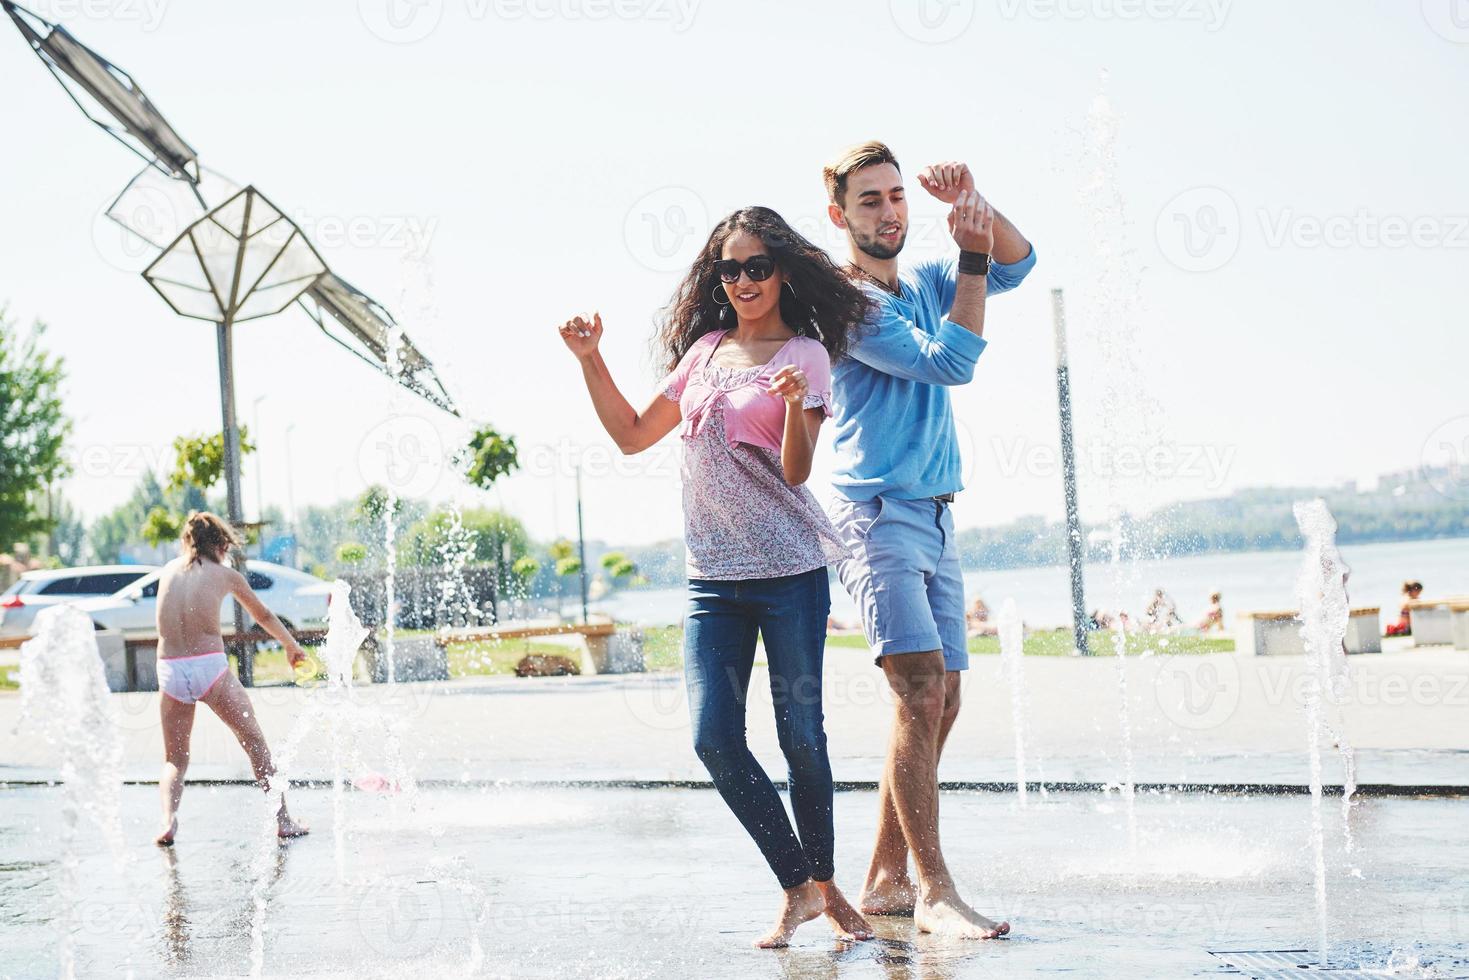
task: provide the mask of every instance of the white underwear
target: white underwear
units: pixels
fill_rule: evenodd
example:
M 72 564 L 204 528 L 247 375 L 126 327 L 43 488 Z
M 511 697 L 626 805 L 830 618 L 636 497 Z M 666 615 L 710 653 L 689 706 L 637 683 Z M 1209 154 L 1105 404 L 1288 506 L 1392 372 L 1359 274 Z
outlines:
M 228 657 L 223 651 L 176 658 L 158 658 L 156 668 L 159 690 L 165 695 L 181 703 L 192 704 L 206 696 L 216 683 L 229 672 Z

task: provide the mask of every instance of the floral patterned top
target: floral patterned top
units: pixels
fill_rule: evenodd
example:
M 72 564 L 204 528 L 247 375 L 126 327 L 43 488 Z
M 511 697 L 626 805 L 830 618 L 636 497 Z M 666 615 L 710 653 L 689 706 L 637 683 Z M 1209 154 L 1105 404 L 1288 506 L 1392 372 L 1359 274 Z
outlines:
M 785 402 L 764 390 L 775 373 L 789 363 L 805 371 L 810 389 L 804 405 L 831 414 L 830 361 L 818 341 L 797 336 L 766 364 L 737 370 L 707 363 L 724 332 L 718 331 L 699 339 L 664 383 L 663 396 L 679 403 L 684 417 L 682 475 L 688 574 L 691 579 L 732 580 L 781 577 L 810 571 L 848 556 L 847 550 L 808 487 L 788 485 L 781 466 L 778 434 L 774 446 L 741 440 L 739 434 L 766 444 L 777 417 L 783 429 Z

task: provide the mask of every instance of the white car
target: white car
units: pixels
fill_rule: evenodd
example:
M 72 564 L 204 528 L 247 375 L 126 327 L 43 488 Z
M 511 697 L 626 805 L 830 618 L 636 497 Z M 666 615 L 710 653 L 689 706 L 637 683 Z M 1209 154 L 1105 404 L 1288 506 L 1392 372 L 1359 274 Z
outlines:
M 269 562 L 250 560 L 246 562 L 248 584 L 272 612 L 290 629 L 323 629 L 326 625 L 331 584 L 307 573 Z M 156 631 L 156 599 L 161 573 L 160 569 L 108 597 L 80 602 L 76 605 L 90 615 L 98 629 L 116 629 L 130 635 L 151 634 Z M 233 628 L 233 599 L 227 598 L 221 603 L 220 618 L 222 630 Z
M 36 614 L 48 605 L 111 596 L 158 570 L 158 566 L 149 564 L 109 565 L 25 571 L 0 597 L 0 637 L 22 637 L 30 635 Z

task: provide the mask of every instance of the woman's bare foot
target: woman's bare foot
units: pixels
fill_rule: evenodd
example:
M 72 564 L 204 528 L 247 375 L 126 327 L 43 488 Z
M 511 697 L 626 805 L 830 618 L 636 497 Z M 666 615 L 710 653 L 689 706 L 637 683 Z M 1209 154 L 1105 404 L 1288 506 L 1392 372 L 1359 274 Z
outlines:
M 892 877 L 880 872 L 875 878 L 870 877 L 860 897 L 861 910 L 864 914 L 882 916 L 913 916 L 917 897 L 917 889 L 905 873 L 900 877 Z
M 303 836 L 309 833 L 309 827 L 292 819 L 283 809 L 278 815 L 278 838 L 291 838 Z
M 171 846 L 174 842 L 177 831 L 178 823 L 176 816 L 171 818 L 165 830 L 155 838 L 155 843 L 160 846 Z
M 821 893 L 825 904 L 824 911 L 829 922 L 838 938 L 849 941 L 866 940 L 873 938 L 874 934 L 872 928 L 865 918 L 853 907 L 833 881 L 819 882 L 815 885 Z
M 821 892 L 812 881 L 808 880 L 801 884 L 785 890 L 783 905 L 776 924 L 770 932 L 755 941 L 757 947 L 768 949 L 787 947 L 790 938 L 801 924 L 813 920 L 825 911 L 825 902 Z
M 989 939 L 998 938 L 1010 933 L 1009 922 L 996 922 L 976 912 L 963 901 L 954 890 L 949 890 L 934 896 L 920 899 L 915 908 L 914 915 L 915 924 L 920 932 L 934 933 L 971 939 Z

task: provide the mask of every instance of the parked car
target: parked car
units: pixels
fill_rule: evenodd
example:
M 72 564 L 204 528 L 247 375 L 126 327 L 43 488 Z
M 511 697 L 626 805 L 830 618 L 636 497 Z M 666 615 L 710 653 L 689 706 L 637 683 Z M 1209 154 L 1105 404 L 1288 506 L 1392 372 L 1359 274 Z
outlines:
M 0 595 L 0 637 L 22 637 L 30 635 L 36 614 L 46 606 L 66 602 L 111 596 L 158 570 L 158 565 L 108 565 L 26 571 Z
M 246 565 L 248 582 L 264 604 L 290 629 L 323 629 L 326 625 L 331 584 L 304 572 L 264 561 L 249 560 Z M 97 629 L 116 629 L 128 634 L 150 634 L 156 630 L 155 608 L 161 568 L 108 597 L 83 601 L 76 605 L 91 616 Z M 221 605 L 220 615 L 221 627 L 227 630 L 233 627 L 233 600 L 227 598 Z

